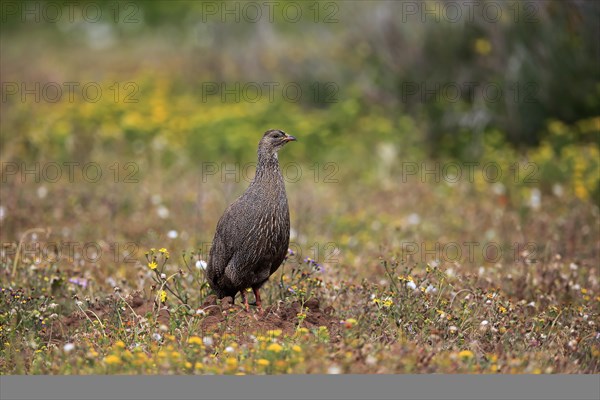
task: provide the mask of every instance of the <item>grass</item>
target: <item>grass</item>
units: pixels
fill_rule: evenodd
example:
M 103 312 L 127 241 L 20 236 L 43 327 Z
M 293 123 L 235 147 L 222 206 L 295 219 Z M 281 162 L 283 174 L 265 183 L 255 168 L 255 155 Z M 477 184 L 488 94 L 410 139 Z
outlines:
M 141 176 L 139 183 L 29 182 L 9 180 L 1 194 L 3 206 L 0 311 L 0 373 L 5 374 L 267 374 L 296 373 L 600 373 L 600 356 L 597 206 L 570 193 L 543 195 L 540 206 L 531 200 L 532 188 L 514 186 L 501 193 L 494 184 L 462 182 L 454 184 L 414 181 L 387 186 L 342 178 L 336 183 L 316 182 L 310 177 L 288 184 L 293 231 L 290 255 L 264 288 L 265 313 L 243 311 L 237 298 L 235 306 L 215 300 L 205 282 L 203 267 L 213 230 L 223 209 L 248 183 L 223 182 L 217 175 L 198 185 L 198 170 L 188 169 L 175 172 L 157 168 Z M 282 152 L 281 160 L 293 159 L 294 149 L 291 145 Z M 111 165 L 109 157 L 99 165 Z

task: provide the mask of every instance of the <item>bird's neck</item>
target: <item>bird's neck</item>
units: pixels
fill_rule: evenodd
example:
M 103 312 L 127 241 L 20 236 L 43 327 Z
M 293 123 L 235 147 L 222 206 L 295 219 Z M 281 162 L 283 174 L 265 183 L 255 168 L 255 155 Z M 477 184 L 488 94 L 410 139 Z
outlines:
M 256 174 L 254 179 L 254 183 L 261 183 L 259 182 L 267 181 L 279 183 L 279 182 L 283 183 L 278 160 L 277 153 L 258 152 L 258 161 L 256 170 Z

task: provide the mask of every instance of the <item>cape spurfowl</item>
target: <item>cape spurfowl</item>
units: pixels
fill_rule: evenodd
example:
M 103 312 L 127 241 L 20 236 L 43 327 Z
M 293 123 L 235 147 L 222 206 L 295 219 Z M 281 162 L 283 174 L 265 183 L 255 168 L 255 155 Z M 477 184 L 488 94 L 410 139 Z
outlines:
M 258 144 L 258 160 L 255 177 L 245 192 L 227 208 L 218 223 L 210 252 L 207 268 L 208 282 L 219 298 L 229 296 L 233 298 L 240 291 L 245 308 L 249 308 L 245 290 L 252 287 L 256 300 L 256 305 L 261 308 L 260 288 L 279 267 L 283 261 L 288 249 L 290 229 L 289 211 L 283 176 L 279 168 L 278 151 L 295 138 L 280 130 L 267 130 Z

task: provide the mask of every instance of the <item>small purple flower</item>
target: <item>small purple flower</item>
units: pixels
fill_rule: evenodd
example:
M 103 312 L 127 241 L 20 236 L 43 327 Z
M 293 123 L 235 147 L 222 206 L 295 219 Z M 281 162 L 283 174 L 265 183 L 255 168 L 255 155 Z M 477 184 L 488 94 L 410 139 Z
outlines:
M 81 278 L 71 278 L 70 277 L 69 282 L 81 287 L 86 288 L 87 288 L 88 283 L 87 279 Z

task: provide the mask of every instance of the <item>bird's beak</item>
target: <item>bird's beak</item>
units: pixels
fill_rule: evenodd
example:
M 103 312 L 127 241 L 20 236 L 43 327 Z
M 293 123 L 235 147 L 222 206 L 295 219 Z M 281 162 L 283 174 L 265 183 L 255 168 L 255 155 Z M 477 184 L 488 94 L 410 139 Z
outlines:
M 294 136 L 288 135 L 287 135 L 285 139 L 286 142 L 294 141 L 298 141 L 297 140 Z

